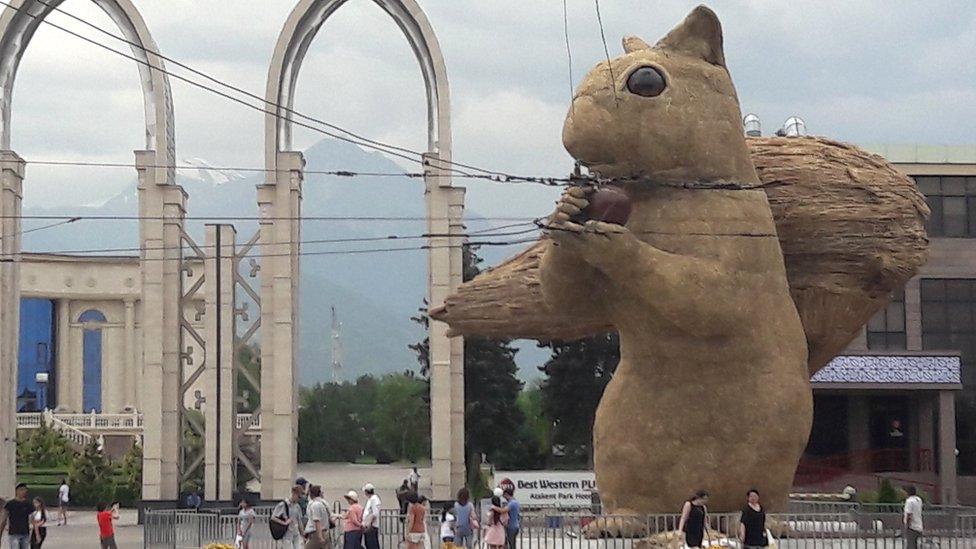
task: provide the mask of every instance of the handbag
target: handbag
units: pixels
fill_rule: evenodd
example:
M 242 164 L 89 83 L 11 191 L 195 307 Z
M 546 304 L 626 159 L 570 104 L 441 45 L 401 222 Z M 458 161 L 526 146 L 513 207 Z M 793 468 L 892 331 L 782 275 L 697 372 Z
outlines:
M 269 520 L 269 527 L 272 538 L 277 541 L 283 539 L 288 529 L 288 525 L 280 523 L 274 520 Z M 280 519 L 282 522 L 287 521 L 288 505 L 286 501 L 282 501 L 284 508 L 284 512 L 276 518 Z

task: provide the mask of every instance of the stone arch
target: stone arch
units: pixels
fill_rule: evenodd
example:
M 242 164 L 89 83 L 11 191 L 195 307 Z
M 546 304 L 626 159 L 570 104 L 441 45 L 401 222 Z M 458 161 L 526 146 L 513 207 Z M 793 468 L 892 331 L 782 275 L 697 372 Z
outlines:
M 280 33 L 270 67 L 265 100 L 274 105 L 269 108 L 279 114 L 266 114 L 266 166 L 276 166 L 276 152 L 292 150 L 291 115 L 287 109 L 293 109 L 296 82 L 307 50 L 323 25 L 334 12 L 349 0 L 301 0 L 292 11 Z M 450 161 L 452 147 L 450 123 L 450 95 L 445 63 L 437 38 L 426 16 L 414 0 L 374 0 L 374 2 L 391 16 L 403 32 L 419 62 L 426 87 L 428 130 L 428 152 L 438 154 L 442 161 Z
M 158 52 L 158 48 L 140 14 L 130 0 L 92 0 L 114 21 L 125 38 L 141 47 L 131 46 L 132 55 L 141 61 L 138 65 L 143 94 L 145 114 L 145 149 L 157 152 L 157 165 L 173 166 L 175 158 L 174 116 L 169 79 L 164 72 L 163 60 L 149 52 Z M 10 150 L 12 101 L 14 84 L 19 64 L 36 30 L 53 10 L 62 4 L 65 0 L 10 0 L 11 7 L 6 8 L 0 16 L 0 110 L 0 150 Z M 174 168 L 167 168 L 164 180 L 168 183 L 174 182 Z
M 178 402 L 166 402 L 162 396 L 179 392 L 180 378 L 172 372 L 181 368 L 182 336 L 179 304 L 182 293 L 180 240 L 184 225 L 186 194 L 175 182 L 175 131 L 171 89 L 158 48 L 145 22 L 131 0 L 91 0 L 111 18 L 131 45 L 133 57 L 138 60 L 145 114 L 145 133 L 142 148 L 134 153 L 139 182 L 140 243 L 146 250 L 142 259 L 154 262 L 150 268 L 142 264 L 142 292 L 144 337 L 148 344 L 143 347 L 143 373 L 165 389 L 148 393 L 143 403 L 145 431 L 143 500 L 176 500 L 178 486 L 178 464 L 181 447 Z M 25 161 L 10 149 L 13 89 L 19 64 L 38 27 L 65 0 L 12 0 L 0 15 L 0 214 L 0 234 L 8 235 L 0 240 L 0 253 L 7 257 L 18 257 L 21 252 L 21 206 Z M 16 365 L 19 306 L 19 261 L 0 263 L 0 382 L 0 386 L 6 386 L 16 377 Z M 0 394 L 0 491 L 10 490 L 15 478 L 15 418 L 6 411 L 13 409 L 12 396 L 5 391 Z
M 292 151 L 291 113 L 299 72 L 308 48 L 327 19 L 348 0 L 298 0 L 279 36 L 269 70 L 266 94 L 269 111 L 265 124 L 266 184 L 258 188 L 258 201 L 261 214 L 261 241 L 281 254 L 262 264 L 261 321 L 262 380 L 271 380 L 262 384 L 262 439 L 289 442 L 297 439 L 296 402 L 296 364 L 301 193 L 304 163 L 301 153 Z M 438 306 L 462 281 L 463 204 L 464 188 L 451 186 L 450 171 L 443 169 L 451 161 L 450 94 L 443 55 L 431 25 L 415 0 L 372 0 L 397 22 L 419 62 L 426 88 L 428 142 L 425 192 L 428 238 L 428 303 Z M 460 337 L 448 338 L 446 325 L 435 320 L 430 325 L 431 401 L 432 429 L 433 497 L 445 500 L 464 484 L 463 342 Z M 297 448 L 294 444 L 277 446 L 262 444 L 262 497 L 286 497 L 292 481 Z M 286 383 L 292 387 L 291 398 L 285 401 L 273 385 Z

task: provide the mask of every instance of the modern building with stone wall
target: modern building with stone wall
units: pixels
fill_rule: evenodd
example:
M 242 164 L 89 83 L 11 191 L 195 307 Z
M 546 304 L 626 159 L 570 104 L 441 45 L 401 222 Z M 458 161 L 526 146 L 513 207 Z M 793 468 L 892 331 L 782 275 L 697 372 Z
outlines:
M 834 490 L 850 484 L 863 489 L 876 489 L 879 477 L 889 477 L 897 485 L 911 482 L 941 500 L 976 503 L 976 146 L 951 147 L 908 145 L 869 147 L 914 179 L 932 211 L 927 227 L 930 242 L 928 262 L 902 292 L 897 292 L 885 310 L 878 313 L 862 330 L 847 352 L 814 378 L 815 415 L 813 432 L 796 480 L 798 491 Z

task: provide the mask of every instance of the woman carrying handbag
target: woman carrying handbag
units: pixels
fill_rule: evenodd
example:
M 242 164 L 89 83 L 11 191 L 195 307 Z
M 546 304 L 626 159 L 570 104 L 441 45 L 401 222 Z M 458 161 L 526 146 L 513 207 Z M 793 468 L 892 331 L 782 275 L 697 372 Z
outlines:
M 684 503 L 678 529 L 678 537 L 684 536 L 685 547 L 690 548 L 702 548 L 707 526 L 707 504 L 709 493 L 703 490 L 699 490 L 688 500 Z
M 467 487 L 463 487 L 458 491 L 453 510 L 453 514 L 455 518 L 455 537 L 454 541 L 455 545 L 462 549 L 473 549 L 477 531 L 480 528 L 473 503 L 470 500 L 470 493 Z

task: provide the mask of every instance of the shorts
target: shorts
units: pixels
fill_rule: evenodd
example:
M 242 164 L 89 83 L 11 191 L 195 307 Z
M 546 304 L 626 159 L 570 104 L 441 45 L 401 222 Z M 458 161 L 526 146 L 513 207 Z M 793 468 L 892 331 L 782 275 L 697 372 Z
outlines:
M 425 537 L 425 533 L 421 532 L 418 533 L 412 532 L 406 534 L 407 541 L 414 544 L 423 543 Z
M 100 538 L 101 549 L 118 549 L 114 536 L 104 537 L 106 538 Z

